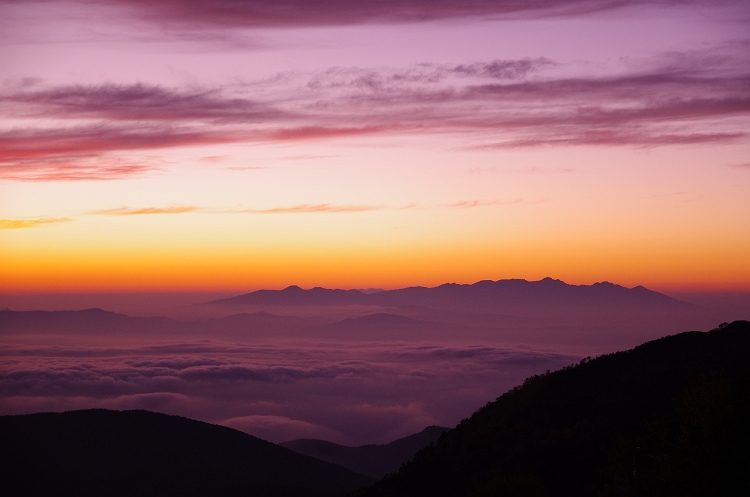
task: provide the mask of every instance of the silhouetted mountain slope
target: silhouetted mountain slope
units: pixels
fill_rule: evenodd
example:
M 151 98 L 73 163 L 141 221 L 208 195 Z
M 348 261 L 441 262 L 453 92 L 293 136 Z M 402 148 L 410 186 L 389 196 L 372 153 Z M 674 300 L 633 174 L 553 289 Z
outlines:
M 397 471 L 404 463 L 413 458 L 418 451 L 436 441 L 442 434 L 451 429 L 437 426 L 429 426 L 420 432 L 394 441 L 390 443 L 381 445 L 372 444 L 354 447 L 343 446 L 328 441 L 312 439 L 298 439 L 279 444 L 302 454 L 339 465 L 361 474 L 381 478 L 387 474 Z
M 630 351 L 606 355 L 563 370 L 529 378 L 523 384 L 483 407 L 430 447 L 421 451 L 394 476 L 383 479 L 361 495 L 368 496 L 432 496 L 547 495 L 574 496 L 597 495 L 685 496 L 694 495 L 747 495 L 750 488 L 750 341 L 750 322 L 738 321 L 708 333 L 687 332 L 643 344 Z
M 335 465 L 314 459 L 232 429 L 179 417 L 143 411 L 90 410 L 0 417 L 0 496 L 38 495 L 71 496 L 238 496 L 340 496 L 371 483 L 372 479 Z
M 570 285 L 558 280 L 547 278 L 539 281 L 529 281 L 518 279 L 491 281 L 481 281 L 470 285 L 449 283 L 432 288 L 414 287 L 366 294 L 357 290 L 331 290 L 317 287 L 306 291 L 294 285 L 280 291 L 262 290 L 226 299 L 210 302 L 214 304 L 272 306 L 297 305 L 326 306 L 367 305 L 388 306 L 411 305 L 429 306 L 440 305 L 469 307 L 484 306 L 501 302 L 510 303 L 578 305 L 640 305 L 682 307 L 691 307 L 691 305 L 639 286 L 630 289 L 607 282 L 590 285 Z

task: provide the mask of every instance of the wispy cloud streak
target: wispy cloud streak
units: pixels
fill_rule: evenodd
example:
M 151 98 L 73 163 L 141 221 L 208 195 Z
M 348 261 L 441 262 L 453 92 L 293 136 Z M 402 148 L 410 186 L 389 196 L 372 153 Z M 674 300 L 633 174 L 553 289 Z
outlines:
M 196 120 L 202 122 L 260 122 L 279 117 L 284 113 L 261 102 L 257 102 L 244 98 L 234 98 L 217 89 L 185 90 L 166 89 L 160 86 L 138 83 L 129 85 L 106 84 L 91 86 L 76 85 L 37 90 L 28 90 L 2 96 L 0 100 L 7 114 L 16 117 L 38 117 L 93 118 L 114 119 L 120 121 L 134 121 L 167 122 Z
M 279 207 L 264 209 L 245 209 L 226 211 L 225 212 L 249 213 L 256 214 L 277 214 L 300 213 L 346 213 L 363 212 L 383 209 L 383 206 L 361 205 L 340 205 L 326 203 L 322 204 L 303 204 L 286 207 Z
M 0 219 L 0 230 L 11 229 L 19 229 L 37 227 L 73 221 L 72 219 L 65 217 L 58 217 L 56 218 L 45 218 L 23 219 Z
M 648 4 L 653 5 L 695 4 L 704 3 L 698 0 L 691 1 L 667 0 L 637 0 L 626 2 L 619 0 L 464 0 L 459 2 L 450 0 L 384 0 L 364 2 L 355 1 L 321 0 L 314 2 L 303 0 L 220 0 L 216 1 L 194 0 L 179 1 L 169 0 L 155 3 L 142 0 L 112 0 L 112 2 L 129 5 L 137 9 L 139 15 L 163 23 L 174 23 L 186 27 L 260 27 L 341 25 L 365 23 L 395 23 L 467 18 L 508 18 L 531 17 L 536 18 L 586 14 L 612 10 L 628 5 Z
M 160 214 L 178 214 L 194 212 L 199 210 L 199 208 L 194 206 L 170 206 L 166 207 L 157 207 L 135 208 L 122 207 L 100 210 L 92 211 L 91 214 L 101 215 L 122 216 L 147 215 Z
M 95 210 L 88 213 L 93 215 L 124 216 L 152 215 L 163 214 L 181 214 L 197 212 L 208 214 L 295 214 L 320 213 L 354 213 L 385 209 L 385 206 L 361 205 L 343 205 L 327 203 L 321 204 L 303 204 L 283 207 L 259 208 L 215 209 L 178 205 L 163 207 L 148 207 L 134 208 L 123 206 L 114 208 Z
M 449 204 L 448 203 L 448 207 L 459 208 L 471 208 L 487 206 L 500 205 L 510 205 L 519 203 L 523 202 L 521 198 L 517 198 L 510 200 L 496 200 L 484 201 L 480 200 L 462 201 L 457 202 Z
M 85 165 L 86 159 L 83 164 L 60 164 L 56 160 L 26 161 L 19 161 L 15 163 L 3 165 L 0 162 L 0 179 L 31 182 L 40 181 L 94 181 L 126 179 L 140 175 L 156 168 L 143 164 L 110 164 L 106 163 Z

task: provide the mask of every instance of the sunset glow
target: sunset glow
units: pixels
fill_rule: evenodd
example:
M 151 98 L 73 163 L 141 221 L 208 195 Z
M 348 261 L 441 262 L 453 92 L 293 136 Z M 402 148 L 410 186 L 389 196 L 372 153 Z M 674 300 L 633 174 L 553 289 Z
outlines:
M 747 2 L 614 2 L 557 0 L 517 5 L 486 1 L 435 4 L 431 2 L 323 3 L 288 2 L 287 8 L 263 7 L 263 3 L 82 1 L 0 3 L 0 293 L 163 291 L 241 291 L 282 287 L 385 288 L 509 278 L 540 279 L 549 275 L 577 285 L 607 280 L 662 290 L 750 291 L 750 46 Z

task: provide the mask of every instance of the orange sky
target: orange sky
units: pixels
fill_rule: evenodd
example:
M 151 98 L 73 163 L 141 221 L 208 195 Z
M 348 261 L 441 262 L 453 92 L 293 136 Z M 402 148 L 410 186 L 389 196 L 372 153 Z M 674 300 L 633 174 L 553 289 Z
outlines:
M 374 22 L 367 12 L 323 13 L 305 25 L 290 24 L 283 15 L 224 26 L 222 19 L 158 10 L 140 4 L 84 5 L 72 0 L 45 9 L 34 3 L 0 5 L 7 29 L 0 58 L 0 293 L 244 290 L 292 285 L 352 288 L 384 288 L 510 278 L 539 279 L 548 276 L 583 285 L 603 280 L 664 290 L 750 290 L 750 130 L 747 23 L 746 4 L 614 8 L 568 15 L 524 11 L 507 18 L 489 11 L 431 12 L 419 23 L 394 7 Z

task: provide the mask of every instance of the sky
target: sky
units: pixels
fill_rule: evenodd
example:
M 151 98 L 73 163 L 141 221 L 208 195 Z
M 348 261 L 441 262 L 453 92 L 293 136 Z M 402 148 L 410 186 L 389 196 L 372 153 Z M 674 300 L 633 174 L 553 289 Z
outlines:
M 0 293 L 172 292 L 235 292 L 284 287 L 387 288 L 507 278 L 539 279 L 549 276 L 577 284 L 608 281 L 669 291 L 750 291 L 750 4 L 743 0 L 642 2 L 569 0 L 375 1 L 232 0 L 143 2 L 138 0 L 0 1 Z

